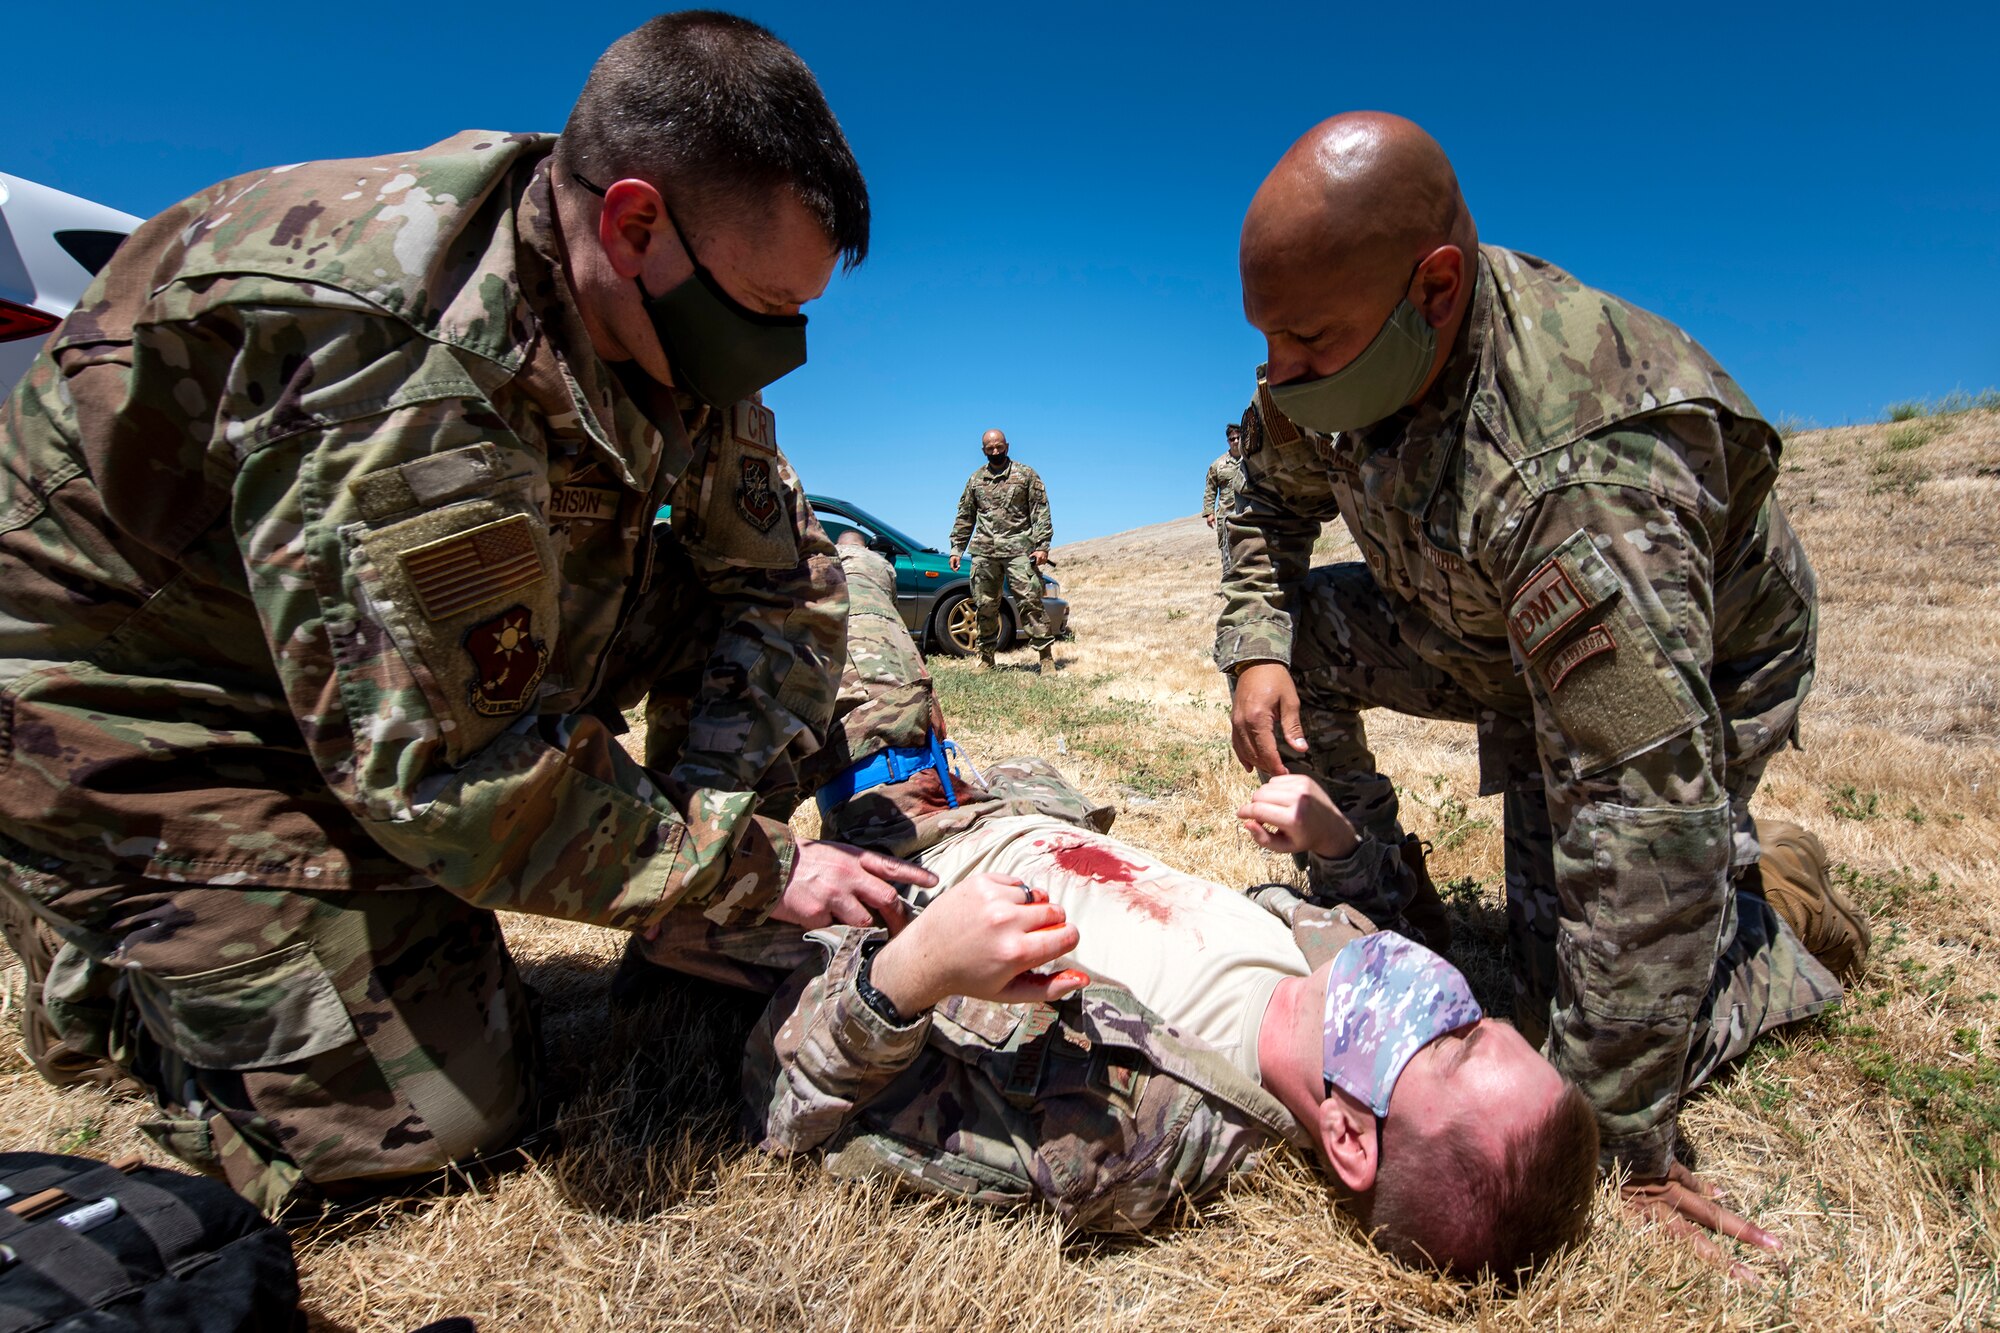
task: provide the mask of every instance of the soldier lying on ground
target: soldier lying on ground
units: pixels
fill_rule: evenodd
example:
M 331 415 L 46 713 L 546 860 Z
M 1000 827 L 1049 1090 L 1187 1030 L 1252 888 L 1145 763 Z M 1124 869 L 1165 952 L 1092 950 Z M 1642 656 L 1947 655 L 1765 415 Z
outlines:
M 929 677 L 895 610 L 892 570 L 877 556 L 843 539 L 851 602 L 848 662 L 828 759 L 808 771 L 831 774 L 819 793 L 826 834 L 919 860 L 946 888 L 910 892 L 915 920 L 892 939 L 879 930 L 835 926 L 802 940 L 797 931 L 722 927 L 681 911 L 645 950 L 653 962 L 777 993 L 751 1042 L 744 1078 L 753 1137 L 771 1151 L 826 1150 L 829 1168 L 844 1176 L 886 1174 L 917 1188 L 1010 1205 L 1041 1198 L 1078 1227 L 1129 1231 L 1151 1224 L 1181 1198 L 1202 1198 L 1282 1141 L 1314 1157 L 1386 1250 L 1468 1271 L 1525 1268 L 1582 1232 L 1593 1192 L 1597 1139 L 1589 1103 L 1509 1026 L 1483 1017 L 1459 973 L 1437 955 L 1350 912 L 1313 907 L 1280 885 L 1249 896 L 1181 872 L 1105 835 L 1112 811 L 1091 804 L 1041 760 L 1006 761 L 968 779 L 949 771 Z M 1280 836 L 1314 840 L 1338 814 L 1324 798 L 1271 813 Z

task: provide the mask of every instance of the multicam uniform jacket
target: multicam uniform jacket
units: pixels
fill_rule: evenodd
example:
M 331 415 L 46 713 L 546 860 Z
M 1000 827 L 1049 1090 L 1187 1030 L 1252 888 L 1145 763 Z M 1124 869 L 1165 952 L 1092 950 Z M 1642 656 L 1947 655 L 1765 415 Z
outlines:
M 1324 438 L 1297 429 L 1260 393 L 1263 430 L 1246 444 L 1246 488 L 1230 521 L 1234 560 L 1215 652 L 1220 667 L 1292 659 L 1288 593 L 1304 577 L 1321 523 L 1343 516 L 1412 651 L 1462 685 L 1481 705 L 1482 792 L 1493 794 L 1519 778 L 1520 756 L 1491 741 L 1504 730 L 1532 738 L 1526 769 L 1544 778 L 1555 842 L 1560 987 L 1548 1054 L 1598 1105 L 1607 1151 L 1643 1176 L 1665 1171 L 1692 1028 L 1733 915 L 1730 869 L 1751 859 L 1745 806 L 1767 759 L 1791 737 L 1813 667 L 1816 614 L 1814 575 L 1774 496 L 1780 441 L 1732 380 L 1682 331 L 1527 255 L 1482 246 L 1472 315 L 1432 394 L 1414 409 L 1368 431 Z
M 1207 469 L 1201 512 L 1203 516 L 1214 514 L 1219 524 L 1227 516 L 1243 483 L 1243 472 L 1241 460 L 1225 452 L 1214 460 Z
M 414 154 L 276 168 L 215 185 L 136 231 L 52 341 L 0 418 L 0 822 L 13 857 L 173 881 L 337 890 L 435 883 L 479 904 L 637 928 L 684 900 L 723 918 L 758 914 L 787 880 L 795 843 L 784 825 L 752 814 L 755 769 L 780 751 L 811 752 L 828 721 L 844 630 L 845 581 L 756 402 L 705 415 L 642 407 L 592 349 L 563 277 L 545 137 L 468 132 Z M 675 628 L 662 603 L 678 580 L 697 584 L 721 613 L 683 766 L 670 775 L 641 768 L 612 739 L 621 713 L 646 694 L 649 662 Z M 652 540 L 656 511 L 669 504 L 672 535 Z
M 1043 482 L 1033 468 L 1012 459 L 998 474 L 983 466 L 973 471 L 962 493 L 948 548 L 952 552 L 966 551 L 969 555 L 1012 557 L 1050 548 L 1052 540 L 1052 518 Z

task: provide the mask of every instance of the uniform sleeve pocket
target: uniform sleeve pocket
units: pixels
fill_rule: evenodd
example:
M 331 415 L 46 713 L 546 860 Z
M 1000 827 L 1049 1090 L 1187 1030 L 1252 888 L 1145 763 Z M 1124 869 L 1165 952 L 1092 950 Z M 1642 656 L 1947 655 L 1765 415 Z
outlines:
M 534 707 L 558 637 L 558 602 L 554 557 L 545 527 L 518 497 L 506 496 L 465 501 L 393 523 L 354 529 L 349 535 L 351 565 L 363 585 L 363 620 L 378 620 L 396 646 L 421 665 L 417 677 L 440 724 L 446 761 L 459 765 Z M 377 697 L 354 710 L 368 717 L 386 716 L 407 727 L 409 711 L 374 683 L 368 665 L 385 647 L 360 624 L 342 654 L 358 686 L 376 688 Z
M 673 532 L 691 548 L 735 566 L 762 569 L 792 569 L 800 559 L 794 503 L 796 487 L 789 465 L 777 447 L 770 411 L 753 402 L 736 403 L 705 435 L 702 466 L 692 471 L 674 495 Z
M 258 1069 L 298 1062 L 338 1049 L 359 1039 L 332 980 L 307 944 L 300 942 L 268 954 L 205 972 L 167 978 L 140 970 L 128 972 L 141 1017 L 151 1036 L 199 1068 L 236 1071 Z
M 1560 735 L 1576 779 L 1590 777 L 1688 730 L 1707 715 L 1639 610 L 1619 574 L 1596 548 L 1588 531 L 1577 531 L 1517 589 L 1508 604 L 1509 635 L 1518 654 L 1527 661 L 1540 704 Z

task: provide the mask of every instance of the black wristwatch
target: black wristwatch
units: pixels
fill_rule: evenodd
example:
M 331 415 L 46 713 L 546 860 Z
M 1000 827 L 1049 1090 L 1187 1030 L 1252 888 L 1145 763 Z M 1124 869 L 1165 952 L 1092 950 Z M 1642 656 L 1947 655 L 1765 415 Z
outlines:
M 872 966 L 875 955 L 887 943 L 887 939 L 875 939 L 861 945 L 861 963 L 855 977 L 855 987 L 863 1002 L 892 1027 L 907 1027 L 912 1020 L 904 1018 L 890 999 L 873 985 L 871 980 Z

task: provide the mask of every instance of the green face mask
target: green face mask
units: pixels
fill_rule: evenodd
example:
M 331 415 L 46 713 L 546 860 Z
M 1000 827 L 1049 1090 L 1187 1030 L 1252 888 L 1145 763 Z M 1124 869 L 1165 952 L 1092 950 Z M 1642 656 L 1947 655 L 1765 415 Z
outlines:
M 806 363 L 805 315 L 771 315 L 751 310 L 734 299 L 697 257 L 670 208 L 666 214 L 693 268 L 690 276 L 657 297 L 647 293 L 642 279 L 634 278 L 645 308 L 678 386 L 708 406 L 721 407 L 740 401 Z M 602 196 L 605 190 L 572 173 L 577 183 Z
M 1436 331 L 1407 299 L 1400 302 L 1376 337 L 1351 363 L 1325 377 L 1268 385 L 1275 406 L 1297 425 L 1325 434 L 1363 429 L 1392 415 L 1411 402 L 1431 367 L 1436 352 Z

